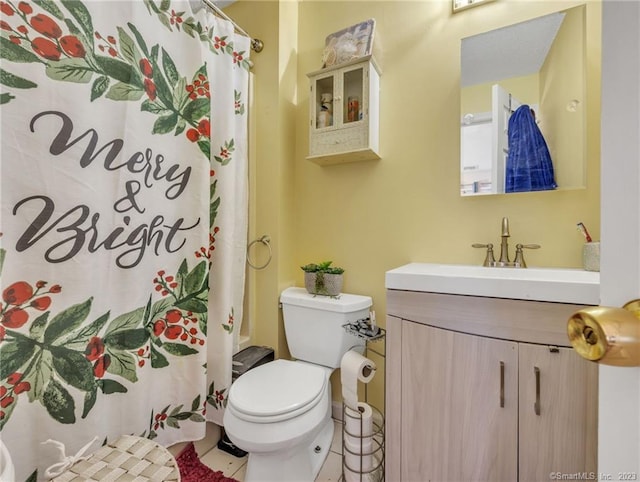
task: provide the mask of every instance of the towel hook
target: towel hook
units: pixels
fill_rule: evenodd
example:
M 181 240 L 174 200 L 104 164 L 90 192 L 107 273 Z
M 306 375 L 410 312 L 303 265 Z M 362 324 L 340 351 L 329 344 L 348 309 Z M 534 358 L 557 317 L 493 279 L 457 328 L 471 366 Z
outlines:
M 253 269 L 260 270 L 266 268 L 269 264 L 272 258 L 272 249 L 270 243 L 270 238 L 268 235 L 264 235 L 250 242 L 247 247 L 246 260 L 250 267 L 255 268 Z M 251 262 L 249 254 L 249 249 L 254 245 L 258 243 L 265 245 L 268 249 L 269 253 L 267 261 L 263 264 L 258 266 Z

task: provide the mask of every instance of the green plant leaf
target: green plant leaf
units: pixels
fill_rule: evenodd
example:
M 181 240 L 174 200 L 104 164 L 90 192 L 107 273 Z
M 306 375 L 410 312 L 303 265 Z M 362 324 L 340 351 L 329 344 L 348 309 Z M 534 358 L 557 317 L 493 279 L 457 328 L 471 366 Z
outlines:
M 103 56 L 96 56 L 96 62 L 102 70 L 103 73 L 119 81 L 142 89 L 143 87 L 143 83 L 138 71 L 128 64 L 115 58 Z
M 204 155 L 206 159 L 210 159 L 210 144 L 209 140 L 202 140 L 197 142 L 197 144 L 200 150 Z
M 193 400 L 191 408 L 191 411 L 195 411 L 199 409 L 200 407 L 201 402 L 200 401 L 200 395 L 197 395 L 195 399 Z
M 109 319 L 110 313 L 109 311 L 92 322 L 91 324 L 84 326 L 78 331 L 69 333 L 61 339 L 60 346 L 64 346 L 67 348 L 84 350 L 90 338 L 96 336 Z
M 144 308 L 139 308 L 132 311 L 119 316 L 112 320 L 107 329 L 105 335 L 118 331 L 135 328 L 141 325 L 143 320 Z
M 90 100 L 93 101 L 98 98 L 102 96 L 106 91 L 109 85 L 110 81 L 107 76 L 104 75 L 97 78 L 92 85 L 91 94 Z
M 161 0 L 160 6 L 159 7 L 161 11 L 168 11 L 169 8 L 171 4 L 171 1 L 169 0 Z
M 177 69 L 173 61 L 169 55 L 164 48 L 161 49 L 162 59 L 162 63 L 164 70 L 165 74 L 170 85 L 175 85 L 178 81 L 180 77 L 178 73 Z
M 208 275 L 207 265 L 205 261 L 202 261 L 185 277 L 184 286 L 185 293 L 195 293 L 199 291 L 204 283 L 207 273 Z
M 35 340 L 39 340 L 43 334 L 48 321 L 48 317 L 51 312 L 47 311 L 35 319 L 31 325 L 29 329 L 29 337 Z
M 123 28 L 117 27 L 118 34 L 120 45 L 120 52 L 127 61 L 131 64 L 138 65 L 142 57 L 139 52 L 136 46 L 134 41 Z
M 162 115 L 171 113 L 172 111 L 155 101 L 151 101 L 150 99 L 145 99 L 141 105 L 141 111 L 146 112 Z
M 118 82 L 110 87 L 106 94 L 106 98 L 113 100 L 120 101 L 136 101 L 141 99 L 144 94 L 144 90 L 126 83 Z
M 146 58 L 150 57 L 148 49 L 143 37 L 137 29 L 133 24 L 129 22 L 127 25 L 134 35 L 138 44 L 138 45 L 142 51 L 142 52 Z
M 32 0 L 35 4 L 47 11 L 62 21 L 64 19 L 64 15 L 58 7 L 56 2 L 52 0 Z
M 115 380 L 107 379 L 103 379 L 101 386 L 103 394 L 122 393 L 127 393 L 128 389 L 123 385 Z
M 205 418 L 201 415 L 197 413 L 193 413 L 189 415 L 189 420 L 195 422 L 205 422 Z
M 46 350 L 41 350 L 39 359 L 33 371 L 28 380 L 31 384 L 31 388 L 28 392 L 30 402 L 40 399 L 44 392 L 47 385 L 53 374 L 52 361 L 52 355 L 50 351 Z
M 76 20 L 79 24 L 84 32 L 88 36 L 92 36 L 94 32 L 91 16 L 84 4 L 80 1 L 74 0 L 61 0 L 61 2 Z
M 214 225 L 217 214 L 218 208 L 220 204 L 220 199 L 218 196 L 218 198 L 211 202 L 210 207 L 210 217 L 209 215 L 210 223 L 209 225 L 210 229 Z
M 150 352 L 150 356 L 151 364 L 152 368 L 162 368 L 170 365 L 165 356 L 156 350 L 153 345 L 151 345 Z
M 36 345 L 27 338 L 16 339 L 15 341 L 3 341 L 0 347 L 0 379 L 4 380 L 11 374 L 20 370 L 23 365 L 32 358 L 36 350 Z
M 97 385 L 93 389 L 85 393 L 84 399 L 83 410 L 81 417 L 82 419 L 86 418 L 95 404 L 97 400 Z
M 177 136 L 181 134 L 186 128 L 186 122 L 183 118 L 179 118 L 175 130 L 174 135 Z
M 183 114 L 186 119 L 196 122 L 210 114 L 210 100 L 206 98 L 198 98 L 190 102 L 186 105 L 183 111 Z
M 45 70 L 47 76 L 52 79 L 61 81 L 79 83 L 89 83 L 94 73 L 91 67 L 87 64 L 85 60 L 81 58 L 67 58 L 56 62 L 48 64 Z
M 0 46 L 1 58 L 12 62 L 29 63 L 37 62 L 46 64 L 47 63 L 38 57 L 38 56 L 19 45 L 17 45 L 4 37 L 0 37 Z
M 143 328 L 136 329 L 133 329 L 113 332 L 103 338 L 106 345 L 107 345 L 115 350 L 132 350 L 140 347 L 146 343 L 149 338 L 149 332 Z
M 5 104 L 9 102 L 13 99 L 15 99 L 15 96 L 14 96 L 9 93 L 4 93 L 0 94 L 0 105 Z M 3 254 L 0 260 L 0 266 L 4 260 L 4 256 Z
M 152 134 L 166 134 L 172 131 L 176 127 L 178 120 L 178 116 L 175 112 L 171 114 L 166 116 L 159 117 L 154 124 Z
M 37 84 L 31 81 L 15 75 L 0 68 L 0 83 L 8 87 L 12 87 L 22 89 L 29 89 L 37 87 Z
M 53 377 L 48 384 L 46 389 L 40 400 L 43 405 L 52 418 L 61 423 L 66 424 L 73 424 L 76 420 L 74 412 L 75 410 L 75 402 L 67 390 Z
M 195 313 L 207 313 L 207 304 L 200 300 L 193 298 L 189 299 L 180 301 L 176 303 L 176 306 L 181 309 L 187 311 L 191 311 Z
M 200 331 L 206 336 L 207 334 L 207 314 L 206 312 L 202 314 L 201 314 L 199 318 L 199 322 L 198 323 Z
M 158 18 L 162 24 L 166 27 L 171 31 L 172 31 L 172 29 L 169 17 L 165 14 L 164 13 L 160 13 L 159 15 L 158 13 Z
M 82 353 L 63 347 L 51 347 L 51 352 L 53 359 L 53 368 L 64 381 L 70 385 L 80 390 L 85 391 L 92 390 L 95 386 L 95 380 L 92 365 Z
M 67 309 L 61 312 L 53 318 L 47 327 L 44 334 L 44 342 L 48 344 L 53 342 L 59 338 L 62 334 L 73 330 L 82 324 L 88 315 L 90 311 L 93 297 L 82 303 L 74 305 Z
M 195 354 L 199 351 L 186 345 L 175 343 L 163 343 L 163 349 L 167 352 L 175 356 L 185 356 Z
M 191 414 L 190 412 L 182 412 L 174 415 L 172 418 L 176 419 L 174 420 L 182 421 L 186 420 L 190 418 Z
M 172 428 L 179 429 L 180 427 L 178 421 L 174 418 L 167 418 L 165 422 L 167 426 L 168 426 Z
M 111 356 L 111 364 L 107 368 L 107 372 L 121 377 L 133 383 L 137 382 L 136 363 L 134 357 L 129 352 L 112 350 L 107 346 L 106 352 Z
M 183 31 L 189 35 L 190 37 L 195 38 L 195 35 L 196 31 L 192 23 L 183 22 Z

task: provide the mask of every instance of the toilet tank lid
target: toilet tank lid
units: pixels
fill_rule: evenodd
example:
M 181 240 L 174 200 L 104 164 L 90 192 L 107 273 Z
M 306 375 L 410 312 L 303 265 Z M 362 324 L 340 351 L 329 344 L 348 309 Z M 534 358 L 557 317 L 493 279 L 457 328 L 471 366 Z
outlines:
M 347 313 L 353 312 L 368 308 L 372 306 L 372 298 L 368 296 L 341 293 L 338 297 L 333 297 L 309 294 L 305 288 L 291 287 L 286 289 L 281 293 L 280 302 L 284 304 L 313 308 L 328 311 Z

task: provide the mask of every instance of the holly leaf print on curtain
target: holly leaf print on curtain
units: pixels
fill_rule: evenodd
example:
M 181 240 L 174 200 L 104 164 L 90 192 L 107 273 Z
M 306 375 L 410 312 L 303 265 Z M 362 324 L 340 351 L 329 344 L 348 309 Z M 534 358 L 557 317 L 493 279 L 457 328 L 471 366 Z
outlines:
M 127 392 L 126 383 L 137 383 L 137 371 L 149 363 L 152 368 L 161 368 L 171 365 L 167 355 L 181 357 L 198 353 L 195 347 L 205 344 L 206 304 L 208 289 L 207 262 L 201 261 L 190 271 L 187 261 L 183 260 L 175 276 L 160 270 L 153 280 L 154 292 L 161 298 L 153 302 L 153 294 L 145 306 L 110 319 L 110 312 L 105 313 L 88 324 L 84 324 L 91 313 L 92 298 L 67 308 L 54 315 L 48 310 L 52 303 L 51 296 L 61 292 L 62 286 L 41 280 L 33 284 L 26 281 L 16 281 L 3 290 L 0 314 L 0 431 L 9 420 L 21 394 L 25 394 L 29 403 L 40 402 L 55 421 L 65 424 L 75 423 L 77 412 L 72 392 L 84 392 L 84 403 L 81 416 L 85 418 L 94 406 L 100 392 L 104 395 Z M 185 416 L 171 413 L 170 417 L 180 419 Z
M 157 116 L 152 133 L 162 135 L 172 133 L 177 136 L 185 132 L 187 139 L 197 144 L 208 162 L 210 149 L 210 96 L 205 64 L 188 78 L 179 73 L 170 55 L 157 44 L 149 48 L 140 32 L 131 22 L 127 24 L 130 35 L 124 27 L 117 27 L 117 32 L 104 34 L 94 30 L 90 14 L 82 3 L 77 1 L 61 1 L 62 6 L 70 13 L 67 17 L 53 2 L 19 3 L 18 7 L 2 2 L 2 19 L 1 58 L 10 62 L 42 64 L 48 77 L 55 81 L 91 84 L 90 98 L 92 102 L 104 96 L 110 100 L 137 102 L 142 100 L 141 110 Z M 2 70 L 1 81 L 4 86 L 23 89 L 36 87 L 35 83 Z M 15 95 L 3 93 L 2 101 L 9 102 Z M 32 40 L 30 36 L 41 35 Z M 239 54 L 233 51 L 229 55 Z

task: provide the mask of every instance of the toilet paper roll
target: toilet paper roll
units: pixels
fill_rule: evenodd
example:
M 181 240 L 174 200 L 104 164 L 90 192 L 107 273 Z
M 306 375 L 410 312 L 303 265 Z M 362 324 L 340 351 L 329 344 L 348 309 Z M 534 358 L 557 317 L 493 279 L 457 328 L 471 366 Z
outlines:
M 374 362 L 350 349 L 342 358 L 341 363 L 341 376 L 342 394 L 344 402 L 351 410 L 356 410 L 358 406 L 358 381 L 365 383 L 369 383 L 375 374 L 376 366 Z
M 367 403 L 358 402 L 356 411 L 346 406 L 345 411 L 344 443 L 345 467 L 345 478 L 347 482 L 356 481 L 360 482 L 360 474 L 366 474 L 372 471 L 374 467 L 373 448 L 373 410 Z
M 618 366 L 640 366 L 640 301 L 636 300 L 629 303 L 623 308 L 614 308 L 597 306 L 584 308 L 573 314 L 568 322 L 567 328 L 569 340 L 577 353 L 588 360 L 595 361 L 602 364 Z

